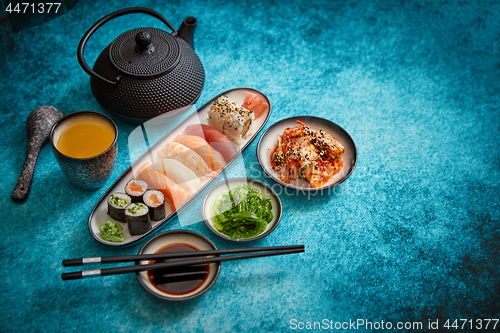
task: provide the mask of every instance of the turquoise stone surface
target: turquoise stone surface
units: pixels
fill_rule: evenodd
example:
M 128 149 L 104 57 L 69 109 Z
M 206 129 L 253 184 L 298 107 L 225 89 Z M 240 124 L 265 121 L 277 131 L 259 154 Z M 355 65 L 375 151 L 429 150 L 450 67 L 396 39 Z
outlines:
M 0 124 L 3 134 L 0 149 L 3 173 L 0 190 L 1 224 L 0 332 L 285 332 L 308 331 L 392 331 L 425 331 L 443 332 L 456 319 L 468 319 L 462 331 L 478 331 L 479 319 L 500 318 L 500 42 L 500 1 L 389 0 L 375 1 L 199 1 L 99 1 L 81 0 L 71 11 L 44 24 L 13 33 L 4 7 L 0 16 Z M 353 138 L 358 150 L 358 163 L 351 177 L 327 195 L 314 196 L 279 193 L 283 204 L 283 217 L 275 232 L 249 246 L 305 244 L 306 253 L 224 263 L 216 285 L 201 297 L 185 302 L 169 302 L 156 298 L 141 288 L 133 274 L 62 282 L 60 274 L 76 270 L 62 267 L 62 259 L 135 254 L 145 241 L 123 248 L 111 248 L 93 240 L 86 225 L 91 210 L 106 190 L 144 151 L 132 134 L 137 126 L 120 121 L 104 111 L 92 96 L 88 76 L 77 63 L 76 50 L 82 36 L 93 23 L 114 10 L 137 6 L 152 8 L 166 17 L 177 29 L 187 15 L 199 19 L 193 43 L 206 71 L 206 83 L 197 107 L 222 92 L 237 87 L 252 87 L 268 95 L 274 107 L 266 128 L 284 118 L 301 115 L 320 116 L 341 125 Z M 41 151 L 28 201 L 17 205 L 10 198 L 23 164 L 26 147 L 26 120 L 30 112 L 41 105 L 53 105 L 65 114 L 89 109 L 110 115 L 119 128 L 118 155 L 115 170 L 102 189 L 86 192 L 71 185 L 62 173 L 48 144 Z M 100 52 L 121 33 L 140 26 L 169 30 L 158 20 L 140 13 L 115 19 L 98 30 L 86 46 L 85 58 L 91 66 Z M 212 234 L 200 219 L 201 196 L 197 198 L 181 217 L 173 219 L 154 234 L 171 229 L 189 229 L 209 237 L 219 249 L 239 247 Z M 259 168 L 255 151 L 261 133 L 222 177 L 248 176 L 275 185 Z

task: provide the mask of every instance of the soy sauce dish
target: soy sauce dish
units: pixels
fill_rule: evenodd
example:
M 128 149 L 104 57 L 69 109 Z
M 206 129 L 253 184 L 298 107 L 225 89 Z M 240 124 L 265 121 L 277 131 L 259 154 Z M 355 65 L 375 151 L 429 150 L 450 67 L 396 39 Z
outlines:
M 204 265 L 192 266 L 195 267 L 195 271 L 188 267 L 184 267 L 176 269 L 162 270 L 144 271 L 136 273 L 137 278 L 142 287 L 154 296 L 167 300 L 176 301 L 192 299 L 201 295 L 208 291 L 215 283 L 220 273 L 221 266 L 220 263 L 212 263 Z M 195 251 L 217 250 L 216 246 L 206 237 L 198 233 L 187 230 L 171 230 L 159 234 L 152 238 L 143 245 L 137 254 Z M 143 265 L 155 262 L 151 260 L 149 261 L 140 261 L 139 263 Z
M 211 188 L 204 197 L 201 207 L 201 215 L 207 227 L 216 235 L 226 240 L 238 242 L 245 242 L 258 240 L 268 235 L 275 230 L 281 220 L 282 212 L 282 204 L 280 199 L 274 190 L 266 184 L 260 181 L 254 179 L 243 177 L 233 178 L 222 181 Z

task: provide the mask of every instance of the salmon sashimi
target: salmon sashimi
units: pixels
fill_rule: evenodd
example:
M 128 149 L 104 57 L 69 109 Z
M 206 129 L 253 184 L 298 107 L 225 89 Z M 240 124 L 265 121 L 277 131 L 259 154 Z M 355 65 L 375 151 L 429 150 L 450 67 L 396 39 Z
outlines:
M 174 211 L 190 198 L 191 194 L 186 191 L 180 186 L 170 179 L 163 174 L 158 172 L 150 167 L 149 163 L 145 163 L 140 169 L 142 170 L 138 176 L 138 178 L 143 180 L 147 183 L 149 188 L 157 190 L 163 193 L 170 202 L 171 209 Z
M 209 143 L 211 147 L 221 153 L 225 161 L 228 162 L 238 153 L 238 149 L 236 148 L 234 143 L 225 135 L 213 127 L 205 124 L 192 124 L 187 126 L 184 132 L 188 135 L 194 135 L 199 137 L 205 140 Z
M 250 110 L 252 110 L 256 119 L 260 117 L 266 113 L 269 109 L 269 105 L 266 101 L 261 98 L 256 94 L 248 91 L 245 91 L 245 99 L 242 105 L 243 108 Z
M 143 164 L 137 169 L 136 170 L 134 165 L 132 166 L 132 170 L 134 177 L 134 179 L 138 179 L 139 178 L 139 174 L 150 165 L 147 161 L 146 163 Z
M 198 177 L 205 176 L 209 177 L 214 178 L 218 177 L 218 174 L 210 168 L 200 155 L 199 156 L 196 152 L 180 143 L 174 142 L 168 142 L 158 153 L 158 157 L 162 159 L 169 158 L 177 160 L 192 170 Z
M 226 163 L 221 153 L 214 149 L 209 145 L 207 141 L 197 136 L 191 135 L 177 135 L 173 141 L 181 144 L 191 149 L 201 156 L 208 166 L 210 166 L 212 170 L 217 172 L 221 170 L 226 164 Z

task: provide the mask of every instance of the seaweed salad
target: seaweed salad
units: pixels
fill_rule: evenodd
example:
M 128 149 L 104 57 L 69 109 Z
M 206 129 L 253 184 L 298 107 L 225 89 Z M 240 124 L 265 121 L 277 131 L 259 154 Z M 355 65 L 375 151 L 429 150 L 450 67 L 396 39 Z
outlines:
M 266 228 L 268 223 L 273 220 L 272 205 L 271 200 L 264 198 L 262 194 L 251 187 L 246 185 L 240 184 L 240 186 L 232 189 L 227 193 L 221 194 L 214 199 L 214 226 L 218 231 L 231 238 L 239 239 L 240 238 L 251 238 L 256 236 L 263 232 Z

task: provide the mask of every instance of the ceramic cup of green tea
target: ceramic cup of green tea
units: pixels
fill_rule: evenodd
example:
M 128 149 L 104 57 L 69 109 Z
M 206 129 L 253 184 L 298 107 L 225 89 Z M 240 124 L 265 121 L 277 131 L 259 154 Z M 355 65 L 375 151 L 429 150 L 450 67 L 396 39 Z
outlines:
M 79 111 L 67 115 L 58 121 L 52 128 L 50 136 L 50 140 L 55 157 L 62 171 L 72 184 L 84 190 L 95 190 L 101 188 L 110 176 L 114 168 L 116 160 L 118 131 L 116 126 L 110 118 L 100 113 L 92 111 Z

